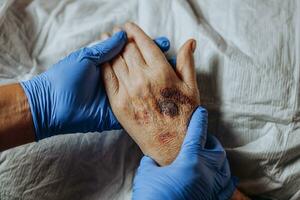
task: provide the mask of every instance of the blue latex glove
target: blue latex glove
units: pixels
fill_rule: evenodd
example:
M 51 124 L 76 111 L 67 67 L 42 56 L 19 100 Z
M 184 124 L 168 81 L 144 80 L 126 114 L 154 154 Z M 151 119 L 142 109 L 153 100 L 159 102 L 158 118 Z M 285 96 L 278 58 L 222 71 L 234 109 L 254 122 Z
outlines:
M 144 156 L 141 162 L 134 180 L 133 191 L 133 199 L 136 200 L 214 200 L 222 199 L 220 200 L 230 199 L 235 189 L 235 182 L 231 175 L 229 166 L 224 149 L 216 138 L 210 135 L 207 135 L 207 110 L 199 106 L 194 113 L 190 121 L 186 136 L 179 154 L 171 165 L 163 167 L 159 167 L 150 157 Z
M 105 62 L 110 60 L 119 53 L 127 42 L 127 37 L 125 31 L 120 31 L 108 39 L 91 47 L 83 48 L 71 54 L 57 63 L 47 71 L 37 76 L 30 80 L 21 83 L 29 102 L 35 130 L 35 139 L 38 140 L 58 134 L 81 132 L 90 132 L 116 129 L 120 129 L 121 126 L 114 115 L 110 107 L 102 82 L 100 65 Z M 170 43 L 165 37 L 158 38 L 156 42 L 162 50 L 166 51 L 169 49 Z

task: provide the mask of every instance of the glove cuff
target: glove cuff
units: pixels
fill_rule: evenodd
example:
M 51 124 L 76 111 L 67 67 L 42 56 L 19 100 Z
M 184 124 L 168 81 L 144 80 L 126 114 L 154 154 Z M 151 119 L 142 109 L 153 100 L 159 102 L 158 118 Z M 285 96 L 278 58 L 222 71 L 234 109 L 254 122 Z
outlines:
M 49 119 L 43 114 L 45 113 L 49 115 L 50 114 L 46 107 L 46 102 L 45 98 L 49 98 L 47 93 L 45 92 L 44 88 L 40 88 L 45 86 L 46 85 L 41 83 L 43 83 L 42 78 L 41 76 L 37 76 L 32 79 L 27 81 L 19 82 L 22 87 L 27 97 L 29 103 L 35 131 L 35 141 L 38 141 L 47 137 L 51 136 L 49 130 L 48 124 L 46 121 Z

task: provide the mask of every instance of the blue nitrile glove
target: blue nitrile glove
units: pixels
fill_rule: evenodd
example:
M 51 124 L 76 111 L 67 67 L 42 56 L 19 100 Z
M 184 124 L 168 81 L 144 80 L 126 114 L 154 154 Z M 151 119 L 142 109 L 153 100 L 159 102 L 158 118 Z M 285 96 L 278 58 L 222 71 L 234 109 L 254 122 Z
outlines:
M 127 42 L 127 37 L 125 31 L 120 31 L 108 39 L 91 47 L 83 48 L 70 54 L 70 55 L 63 59 L 53 66 L 47 71 L 27 81 L 21 83 L 29 102 L 35 129 L 35 137 L 36 141 L 48 137 L 59 134 L 82 132 L 90 132 L 116 129 L 120 129 L 121 126 L 114 115 L 111 109 L 102 83 L 100 65 L 105 62 L 111 59 L 119 53 Z M 164 50 L 168 50 L 170 43 L 166 38 L 162 37 L 157 39 L 157 44 Z
M 134 180 L 133 191 L 133 199 L 136 200 L 220 200 L 230 199 L 235 189 L 235 180 L 231 177 L 231 173 L 224 149 L 216 138 L 210 135 L 207 135 L 207 110 L 201 107 L 198 107 L 193 114 L 188 127 L 187 134 L 182 145 L 180 152 L 175 160 L 169 166 L 159 167 L 150 157 L 144 156 L 141 162 Z

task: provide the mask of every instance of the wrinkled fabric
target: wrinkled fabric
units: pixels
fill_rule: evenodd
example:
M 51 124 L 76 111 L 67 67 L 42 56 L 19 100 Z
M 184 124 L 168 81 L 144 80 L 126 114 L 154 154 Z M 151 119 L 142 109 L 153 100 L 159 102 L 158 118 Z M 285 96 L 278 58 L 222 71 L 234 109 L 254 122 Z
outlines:
M 138 23 L 151 37 L 166 36 L 171 40 L 170 56 L 174 56 L 184 41 L 191 37 L 197 40 L 196 60 L 197 74 L 202 104 L 209 110 L 209 131 L 219 139 L 226 149 L 233 175 L 239 177 L 239 189 L 250 195 L 257 195 L 274 199 L 300 199 L 299 187 L 300 183 L 300 97 L 299 93 L 300 75 L 300 2 L 296 0 L 225 0 L 212 0 L 208 1 L 198 0 L 105 0 L 50 0 L 0 0 L 0 84 L 9 83 L 28 79 L 43 71 L 74 50 L 98 41 L 102 32 L 111 31 L 114 25 L 119 25 L 129 20 Z M 2 152 L 0 156 L 0 199 L 130 199 L 132 179 L 141 154 L 138 148 L 124 131 L 100 133 L 76 134 L 55 137 Z

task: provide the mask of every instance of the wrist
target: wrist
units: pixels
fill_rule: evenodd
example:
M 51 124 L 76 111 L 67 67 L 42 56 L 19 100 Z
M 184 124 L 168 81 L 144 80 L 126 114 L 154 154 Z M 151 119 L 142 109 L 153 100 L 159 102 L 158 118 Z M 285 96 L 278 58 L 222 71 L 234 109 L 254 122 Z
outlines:
M 0 86 L 0 147 L 0 151 L 13 147 L 34 141 L 34 131 L 32 119 L 30 111 L 30 108 L 28 103 L 27 98 L 20 84 L 11 84 L 9 85 Z

